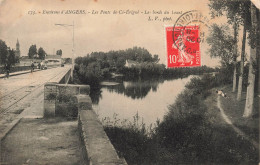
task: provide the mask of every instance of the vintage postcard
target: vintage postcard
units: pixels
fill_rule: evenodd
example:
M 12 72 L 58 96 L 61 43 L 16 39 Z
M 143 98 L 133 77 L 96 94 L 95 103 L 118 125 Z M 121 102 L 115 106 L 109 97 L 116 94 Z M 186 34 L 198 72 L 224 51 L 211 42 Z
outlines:
M 18 0 L 0 0 L 0 155 L 0 164 L 6 165 L 85 164 L 127 164 L 131 165 L 184 164 L 259 164 L 259 139 L 260 57 L 260 0 L 129 0 Z

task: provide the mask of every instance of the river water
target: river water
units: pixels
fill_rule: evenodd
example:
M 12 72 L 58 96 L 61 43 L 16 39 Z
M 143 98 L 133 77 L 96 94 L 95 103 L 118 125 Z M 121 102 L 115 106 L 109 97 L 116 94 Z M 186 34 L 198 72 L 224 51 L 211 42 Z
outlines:
M 189 76 L 189 77 L 170 80 L 151 80 L 123 81 L 117 85 L 109 86 L 102 86 L 102 88 L 94 94 L 92 94 L 93 108 L 98 115 L 101 120 L 108 117 L 113 120 L 116 113 L 116 118 L 121 120 L 126 119 L 133 122 L 133 118 L 138 112 L 138 115 L 143 122 L 147 125 L 154 124 L 157 119 L 162 120 L 164 115 L 168 112 L 168 106 L 174 103 L 175 100 L 179 93 L 184 89 L 185 85 L 193 76 Z

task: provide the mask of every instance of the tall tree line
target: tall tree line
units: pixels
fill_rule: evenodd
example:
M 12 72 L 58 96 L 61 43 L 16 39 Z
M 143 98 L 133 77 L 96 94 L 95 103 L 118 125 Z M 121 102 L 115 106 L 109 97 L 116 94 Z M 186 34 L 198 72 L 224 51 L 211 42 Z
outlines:
M 16 63 L 17 59 L 15 57 L 15 53 L 14 49 L 9 49 L 11 48 L 7 46 L 5 42 L 6 41 L 4 41 L 0 39 L 0 64 L 5 65 L 12 65 Z
M 44 60 L 46 55 L 47 55 L 45 51 L 41 46 L 38 50 L 37 52 L 37 47 L 34 43 L 34 45 L 31 45 L 28 52 L 28 56 L 30 59 L 37 58 Z
M 242 44 L 240 58 L 241 59 L 240 64 L 239 79 L 238 81 L 237 100 L 241 101 L 242 92 L 243 84 L 244 69 L 245 55 L 245 50 L 247 39 L 249 40 L 250 51 L 249 56 L 249 63 L 248 82 L 246 99 L 246 103 L 243 116 L 247 118 L 252 116 L 253 107 L 255 92 L 254 94 L 255 89 L 256 73 L 259 73 L 259 63 L 257 67 L 257 61 L 259 61 L 259 49 L 260 45 L 259 38 L 260 33 L 259 26 L 260 26 L 259 11 L 251 1 L 247 0 L 243 0 L 239 1 L 235 0 L 217 0 L 219 1 L 210 0 L 209 6 L 211 10 L 212 17 L 216 17 L 226 15 L 229 24 L 233 26 L 234 35 L 233 40 L 232 52 L 228 52 L 229 56 L 233 59 L 233 92 L 236 92 L 237 81 L 237 63 L 238 51 L 237 47 L 238 39 L 238 30 L 241 25 L 243 29 Z M 259 77 L 257 81 L 259 82 Z

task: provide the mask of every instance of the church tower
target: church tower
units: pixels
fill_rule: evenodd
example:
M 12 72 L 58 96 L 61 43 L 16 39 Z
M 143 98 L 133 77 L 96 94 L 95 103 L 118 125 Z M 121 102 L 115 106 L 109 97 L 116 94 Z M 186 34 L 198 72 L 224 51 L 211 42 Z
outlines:
M 15 54 L 15 56 L 18 60 L 20 57 L 20 45 L 18 39 L 17 40 Z

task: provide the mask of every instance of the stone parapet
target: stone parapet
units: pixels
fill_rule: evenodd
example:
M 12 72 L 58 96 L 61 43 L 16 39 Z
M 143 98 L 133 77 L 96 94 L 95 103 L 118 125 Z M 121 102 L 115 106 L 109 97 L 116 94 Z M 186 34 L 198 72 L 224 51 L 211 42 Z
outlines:
M 91 104 L 91 100 L 90 100 L 89 96 L 84 96 L 82 95 L 77 97 L 78 99 L 78 104 L 84 103 L 86 106 L 84 110 L 83 107 L 80 111 L 79 109 L 78 124 L 80 134 L 80 138 L 83 145 L 82 152 L 83 150 L 84 160 L 85 160 L 87 164 L 92 165 L 128 165 L 127 164 L 124 158 L 119 158 L 116 151 L 110 141 L 103 128 L 102 124 L 99 120 L 97 115 L 96 114 L 89 105 Z
M 77 107 L 77 102 L 72 100 L 77 100 L 76 96 L 79 95 L 89 95 L 90 91 L 90 87 L 87 85 L 81 85 L 61 84 L 56 83 L 50 82 L 52 83 L 46 83 L 44 87 L 44 117 L 54 117 L 58 115 L 58 116 L 71 117 L 77 117 L 78 110 Z M 86 106 L 88 107 L 91 105 L 86 105 L 82 103 L 78 106 L 82 107 Z

